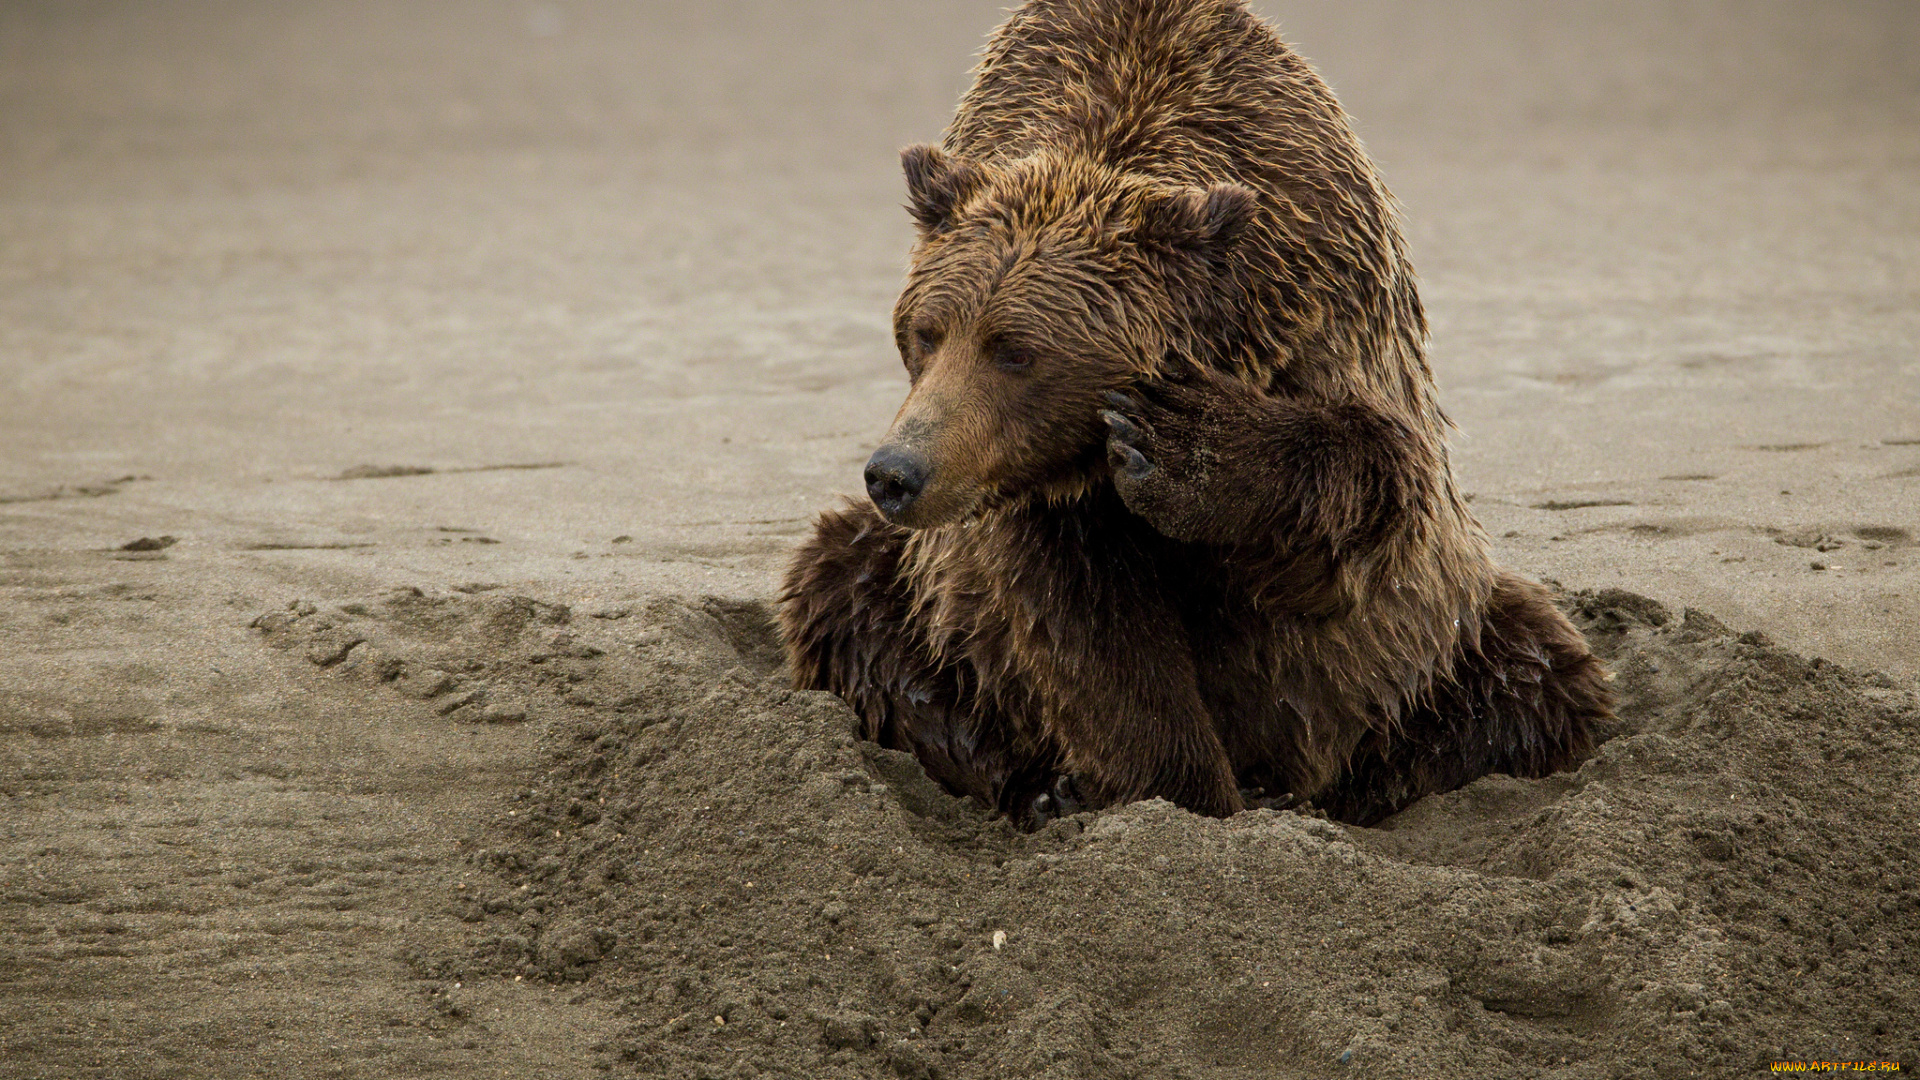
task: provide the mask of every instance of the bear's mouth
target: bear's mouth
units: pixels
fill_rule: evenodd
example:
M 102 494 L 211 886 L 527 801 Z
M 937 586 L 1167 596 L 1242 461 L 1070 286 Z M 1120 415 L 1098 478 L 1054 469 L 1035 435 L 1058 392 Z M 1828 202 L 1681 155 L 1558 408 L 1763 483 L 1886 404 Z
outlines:
M 945 516 L 944 520 L 918 527 L 935 529 L 944 528 L 970 529 L 998 510 L 1014 501 L 1011 497 L 995 492 L 989 492 L 976 497 L 966 508 L 956 513 Z
M 986 518 L 1012 506 L 1021 501 L 1021 497 L 1002 488 L 994 488 L 984 492 L 977 498 L 972 507 L 959 518 L 956 524 L 964 528 L 974 527 Z
M 952 528 L 965 530 L 973 528 L 992 515 L 1018 501 L 1017 497 L 998 491 L 989 491 L 974 498 L 969 505 L 956 513 L 942 515 L 942 520 L 917 524 L 903 521 L 895 522 L 909 528 L 933 530 Z
M 1102 445 L 1044 479 L 1005 479 L 956 498 L 949 492 L 923 494 L 919 503 L 897 518 L 889 515 L 890 521 L 911 529 L 972 528 L 988 518 L 1026 505 L 1062 506 L 1087 498 L 1110 480 Z

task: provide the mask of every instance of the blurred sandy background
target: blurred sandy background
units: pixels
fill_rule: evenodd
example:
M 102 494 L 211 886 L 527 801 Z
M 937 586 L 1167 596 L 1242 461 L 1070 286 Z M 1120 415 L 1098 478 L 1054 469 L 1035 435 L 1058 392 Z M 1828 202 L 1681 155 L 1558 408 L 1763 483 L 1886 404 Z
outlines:
M 455 739 L 427 725 L 343 750 L 331 726 L 348 716 L 247 638 L 246 620 L 295 596 L 344 597 L 397 586 L 502 588 L 578 605 L 659 592 L 765 597 L 814 511 L 848 491 L 904 391 L 887 323 L 909 240 L 895 151 L 939 135 L 998 7 L 991 3 L 128 3 L 11 1 L 0 6 L 0 728 L 10 875 L 65 873 L 173 889 L 187 871 L 289 850 L 214 829 L 206 800 L 280 798 L 248 784 L 322 761 L 352 798 L 344 824 L 305 802 L 285 810 L 323 847 L 351 828 L 429 850 L 442 828 L 514 782 L 531 738 L 503 728 Z M 1459 433 L 1454 462 L 1504 561 L 1571 587 L 1623 587 L 1911 685 L 1920 667 L 1920 6 L 1904 0 L 1406 4 L 1296 0 L 1256 5 L 1335 87 L 1404 208 L 1434 330 L 1433 365 Z M 384 1000 L 376 944 L 429 872 L 393 864 L 361 915 L 311 927 L 289 985 L 350 1012 Z M 78 1025 L 10 1044 L 36 1070 L 86 1046 L 140 1046 L 71 954 L 15 943 L 11 977 L 43 1023 Z M 157 938 L 128 999 L 226 1000 L 218 945 L 197 991 L 163 977 L 182 945 Z M 179 842 L 136 852 L 72 838 L 138 807 Z M 527 1020 L 528 1062 L 578 1034 Z M 10 901 L 58 938 L 46 891 Z
M 763 590 L 802 521 L 832 493 L 858 490 L 857 468 L 903 393 L 886 323 L 908 240 L 894 150 L 939 134 L 997 7 L 991 4 L 14 4 L 0 14 L 0 498 L 17 499 L 134 475 L 111 499 L 11 502 L 0 525 L 12 551 L 100 546 L 159 531 L 182 537 L 180 557 L 393 579 L 474 575 L 530 581 L 718 578 Z M 1898 551 L 1920 520 L 1920 10 L 1907 3 L 1375 4 L 1307 1 L 1263 9 L 1335 85 L 1405 209 L 1435 328 L 1434 365 L 1457 424 L 1456 464 L 1507 560 L 1572 584 L 1625 584 L 1670 601 L 1699 604 L 1819 654 L 1920 675 L 1914 563 Z M 561 469 L 319 484 L 357 465 L 456 468 L 553 462 Z M 234 554 L 245 543 L 351 540 L 377 547 L 292 557 Z M 423 543 L 437 526 L 477 528 L 504 542 L 484 552 Z M 623 558 L 576 565 L 624 534 Z

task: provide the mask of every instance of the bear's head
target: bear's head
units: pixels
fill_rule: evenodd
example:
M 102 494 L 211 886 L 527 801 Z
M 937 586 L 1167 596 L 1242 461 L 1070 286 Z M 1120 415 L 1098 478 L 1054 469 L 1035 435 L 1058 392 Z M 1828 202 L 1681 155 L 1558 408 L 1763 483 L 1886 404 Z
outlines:
M 910 210 L 919 230 L 906 285 L 895 308 L 895 335 L 912 387 L 887 436 L 866 467 L 868 494 L 888 520 L 914 529 L 954 523 L 999 500 L 1072 497 L 1106 476 L 1102 396 L 1156 369 L 1167 350 L 1178 345 L 1196 282 L 1222 271 L 1222 259 L 1254 212 L 1255 196 L 1239 184 L 1182 187 L 1122 172 L 1086 159 L 1041 155 L 1003 163 L 968 162 L 927 145 L 903 151 Z

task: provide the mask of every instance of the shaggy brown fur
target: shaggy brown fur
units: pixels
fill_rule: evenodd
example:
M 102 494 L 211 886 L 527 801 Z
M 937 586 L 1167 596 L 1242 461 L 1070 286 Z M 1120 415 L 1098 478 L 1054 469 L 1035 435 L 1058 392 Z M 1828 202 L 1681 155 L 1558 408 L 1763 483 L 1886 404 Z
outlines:
M 874 504 L 826 513 L 789 571 L 782 617 L 795 684 L 842 694 L 863 718 L 867 737 L 916 753 L 935 777 L 1028 823 L 1081 806 L 1160 796 L 1204 814 L 1228 815 L 1255 799 L 1310 798 L 1344 819 L 1366 822 L 1492 771 L 1538 776 L 1578 761 L 1611 701 L 1600 666 L 1540 588 L 1498 571 L 1449 471 L 1444 419 L 1424 356 L 1426 325 L 1392 203 L 1326 85 L 1236 0 L 1032 0 L 996 33 L 942 145 L 903 152 L 918 242 L 894 318 L 912 390 L 867 473 Z

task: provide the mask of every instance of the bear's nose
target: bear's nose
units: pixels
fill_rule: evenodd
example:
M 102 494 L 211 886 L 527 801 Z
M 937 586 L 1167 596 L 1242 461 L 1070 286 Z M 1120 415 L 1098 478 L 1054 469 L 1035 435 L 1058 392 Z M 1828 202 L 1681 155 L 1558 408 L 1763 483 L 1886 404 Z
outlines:
M 878 510 L 890 520 L 897 520 L 923 489 L 929 471 L 926 462 L 919 454 L 894 446 L 882 446 L 870 458 L 864 473 L 868 494 Z

